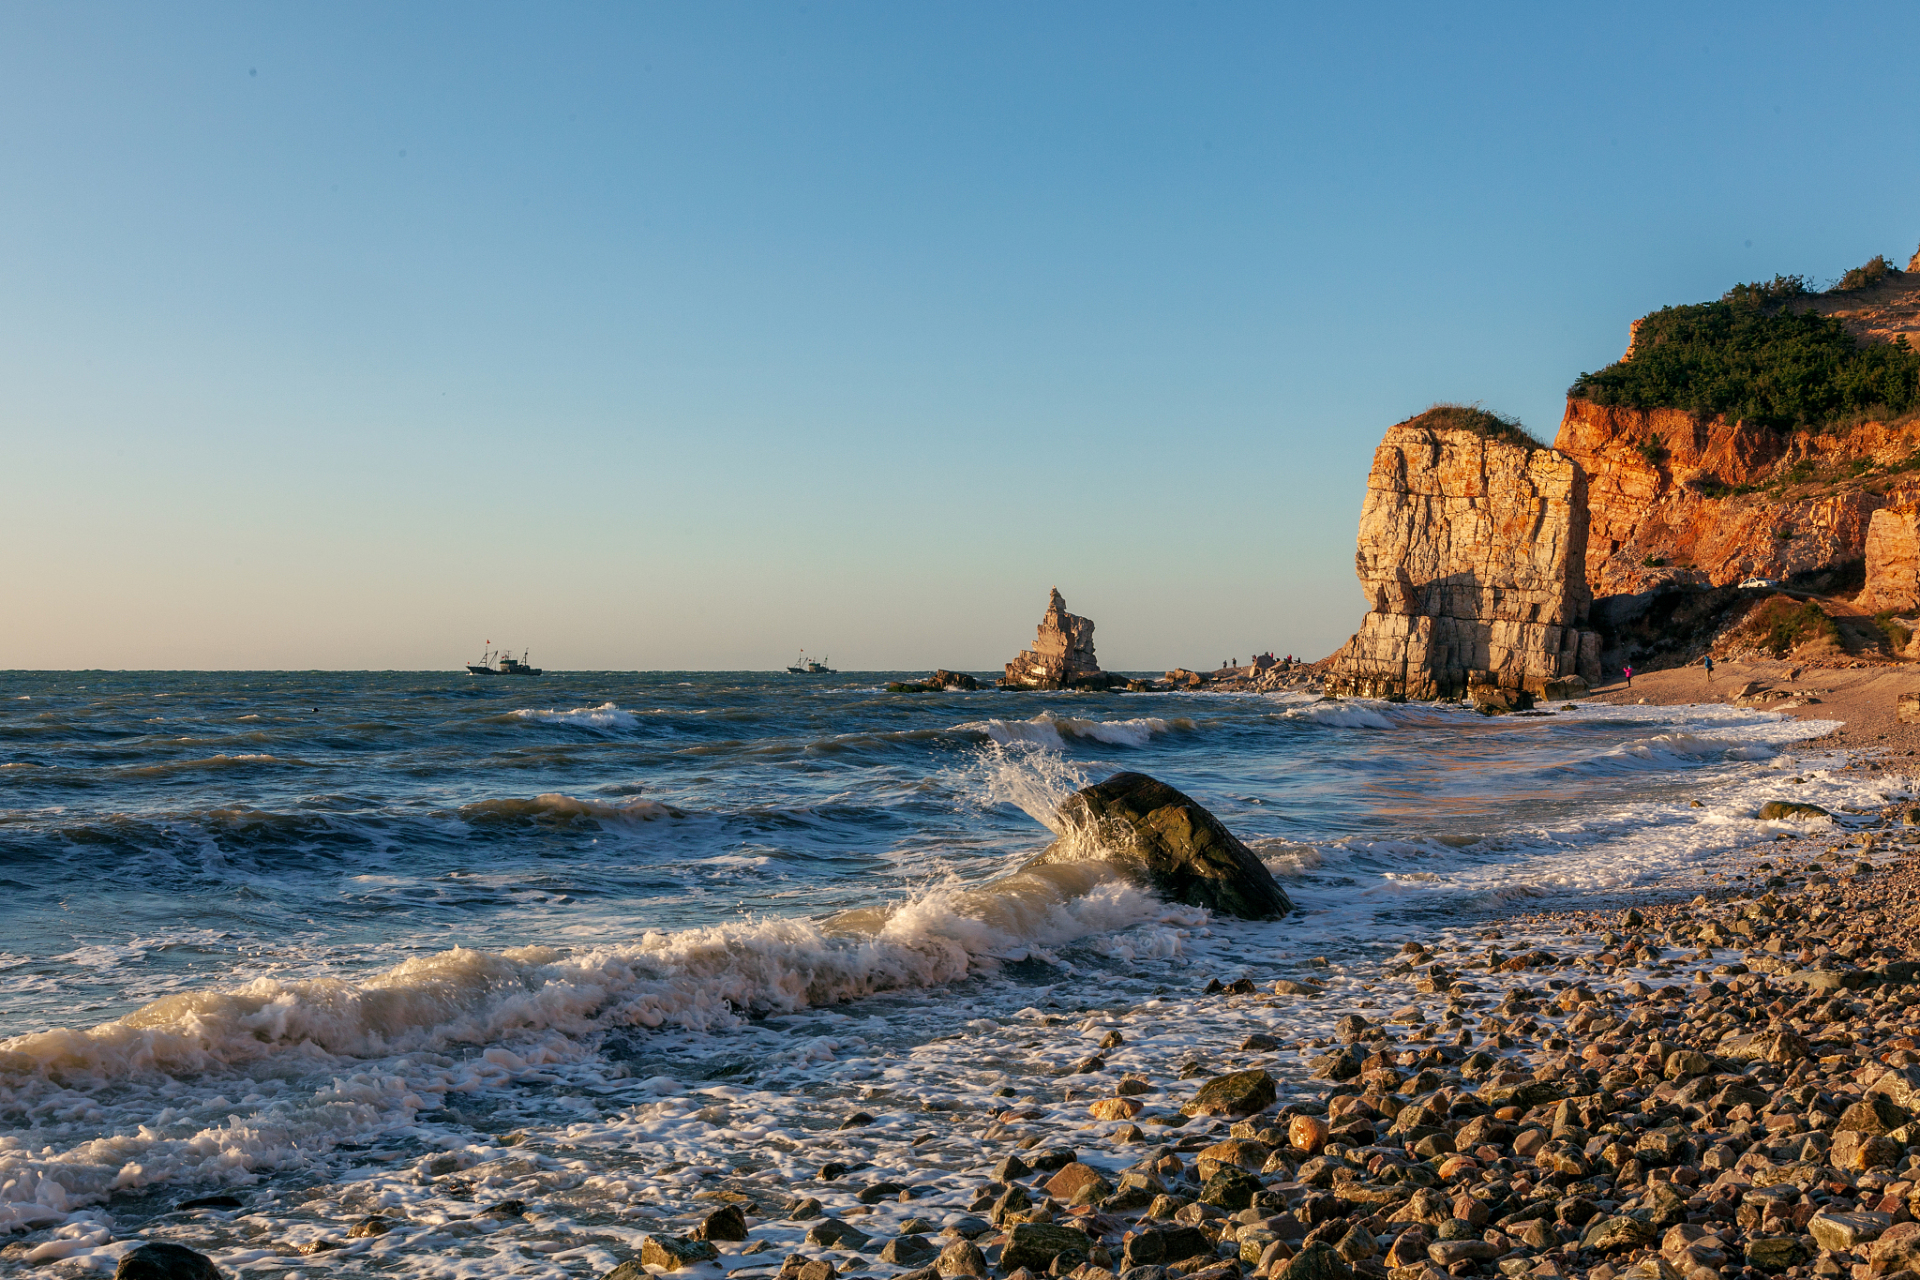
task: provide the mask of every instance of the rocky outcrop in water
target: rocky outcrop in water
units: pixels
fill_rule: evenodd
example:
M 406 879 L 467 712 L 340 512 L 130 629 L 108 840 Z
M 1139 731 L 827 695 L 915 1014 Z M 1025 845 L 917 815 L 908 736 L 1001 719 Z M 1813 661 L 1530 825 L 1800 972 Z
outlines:
M 888 683 L 888 692 L 907 693 L 950 691 L 974 691 L 981 687 L 977 679 L 966 673 L 938 669 L 921 681 Z
M 1356 569 L 1371 603 L 1360 630 L 1334 658 L 1328 690 L 1365 696 L 1428 698 L 1461 697 L 1471 685 L 1515 690 L 1555 698 L 1573 695 L 1599 680 L 1599 638 L 1585 629 L 1589 600 L 1584 579 L 1587 520 L 1585 483 L 1579 469 L 1562 454 L 1531 442 L 1509 427 L 1503 432 L 1464 424 L 1498 421 L 1472 410 L 1436 409 L 1390 428 L 1375 455 L 1360 523 Z
M 1273 919 L 1294 909 L 1290 899 L 1261 861 L 1203 806 L 1177 790 L 1144 774 L 1123 772 L 1074 793 L 1058 808 L 1064 834 L 1028 866 L 1099 859 L 1122 867 L 1163 898 L 1246 919 Z
M 1098 667 L 1093 644 L 1094 623 L 1089 619 L 1068 612 L 1062 595 L 1054 588 L 1031 650 L 1024 650 L 1005 666 L 1003 678 L 998 682 L 1002 688 L 1052 690 L 1072 688 L 1101 689 L 1127 684 L 1124 678 L 1110 676 Z

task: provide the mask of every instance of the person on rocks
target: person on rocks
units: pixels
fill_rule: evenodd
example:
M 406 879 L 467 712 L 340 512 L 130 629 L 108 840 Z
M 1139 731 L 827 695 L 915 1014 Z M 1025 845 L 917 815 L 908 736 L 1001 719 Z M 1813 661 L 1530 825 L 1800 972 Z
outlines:
M 1709 653 L 1704 658 L 1704 667 L 1706 679 L 1708 683 L 1712 682 L 1714 666 L 1712 655 Z
M 1623 667 L 1623 674 L 1626 686 L 1629 690 L 1632 684 L 1633 670 L 1630 665 Z

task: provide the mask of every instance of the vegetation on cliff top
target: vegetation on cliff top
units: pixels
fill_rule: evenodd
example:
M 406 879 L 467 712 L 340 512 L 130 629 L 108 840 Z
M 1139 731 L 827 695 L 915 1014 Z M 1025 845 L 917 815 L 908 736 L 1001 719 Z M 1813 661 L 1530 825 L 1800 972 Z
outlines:
M 1920 406 L 1920 355 L 1903 341 L 1862 347 L 1838 320 L 1807 311 L 1796 312 L 1779 304 L 1805 283 L 1794 277 L 1777 277 L 1775 281 L 1739 286 L 1720 302 L 1664 308 L 1644 318 L 1637 328 L 1631 358 L 1578 378 L 1568 394 L 1603 405 L 1687 410 L 1785 431 L 1801 427 L 1819 428 L 1866 416 L 1899 416 Z
M 1486 438 L 1532 450 L 1547 447 L 1532 435 L 1516 418 L 1488 411 L 1477 404 L 1436 403 L 1398 425 L 1437 430 L 1465 430 Z

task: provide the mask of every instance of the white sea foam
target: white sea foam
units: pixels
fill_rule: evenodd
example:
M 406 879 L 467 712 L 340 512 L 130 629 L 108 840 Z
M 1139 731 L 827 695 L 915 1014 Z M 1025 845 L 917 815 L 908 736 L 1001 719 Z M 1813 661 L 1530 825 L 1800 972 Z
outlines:
M 367 980 L 254 981 L 232 989 L 181 993 L 93 1029 L 48 1031 L 0 1042 L 0 1192 L 0 1228 L 61 1220 L 113 1193 L 171 1181 L 247 1182 L 267 1171 L 304 1167 L 336 1141 L 401 1125 L 446 1098 L 533 1079 L 568 1063 L 592 1068 L 595 1036 L 629 1026 L 707 1032 L 742 1029 L 744 1009 L 779 1017 L 895 989 L 950 983 L 1004 961 L 1051 957 L 1050 949 L 1092 935 L 1111 957 L 1174 957 L 1207 912 L 1160 902 L 1124 881 L 1082 867 L 975 888 L 950 882 L 889 909 L 849 913 L 831 921 L 759 920 L 667 933 L 569 954 L 538 947 L 487 953 L 465 947 L 415 958 Z M 54 1117 L 106 1127 L 99 1137 L 48 1143 L 35 1132 Z M 791 1062 L 830 1061 L 844 1040 L 784 1050 Z
M 968 768 L 950 776 L 956 791 L 979 806 L 989 808 L 1005 804 L 1019 808 L 1044 827 L 1057 833 L 1062 829 L 1057 815 L 1059 807 L 1073 792 L 1089 784 L 1085 773 L 1058 753 L 1030 743 L 1001 744 L 990 743 L 982 747 Z
M 1663 765 L 1677 757 L 1687 759 L 1710 758 L 1729 760 L 1765 760 L 1777 754 L 1776 748 L 1764 742 L 1679 731 L 1618 744 L 1605 754 L 1610 757 L 1628 756 Z
M 601 729 L 634 727 L 638 722 L 634 713 L 619 708 L 612 700 L 596 706 L 563 710 L 518 709 L 509 713 L 515 718 L 528 721 Z
M 982 734 L 1001 745 L 1023 742 L 1064 750 L 1068 739 L 1083 739 L 1116 746 L 1143 747 L 1154 735 L 1194 729 L 1193 721 L 1183 718 L 1164 719 L 1151 717 L 1111 721 L 1072 716 L 1059 716 L 1050 711 L 1043 711 L 1029 720 L 990 719 L 956 725 L 954 731 Z

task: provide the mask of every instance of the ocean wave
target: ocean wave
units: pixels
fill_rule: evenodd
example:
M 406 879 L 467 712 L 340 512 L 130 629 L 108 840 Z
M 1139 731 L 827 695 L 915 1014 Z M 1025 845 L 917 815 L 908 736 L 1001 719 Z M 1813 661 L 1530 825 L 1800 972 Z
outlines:
M 181 1077 L 284 1058 L 307 1059 L 312 1067 L 558 1034 L 574 1040 L 613 1028 L 677 1026 L 702 1032 L 739 1025 L 743 1011 L 791 1012 L 899 988 L 938 985 L 963 978 L 983 964 L 1143 924 L 1200 925 L 1206 911 L 1159 901 L 1105 867 L 1074 864 L 1026 871 L 984 887 L 945 884 L 897 905 L 846 912 L 826 920 L 766 919 L 647 934 L 634 941 L 568 953 L 537 946 L 490 952 L 464 947 L 414 958 L 366 980 L 260 978 L 236 988 L 169 994 L 117 1020 L 84 1030 L 51 1030 L 0 1041 L 0 1117 L 13 1090 L 37 1078 L 63 1086 L 151 1075 Z
M 1775 748 L 1763 742 L 1705 735 L 1682 731 L 1676 731 L 1621 743 L 1605 752 L 1603 758 L 1630 758 L 1664 765 L 1677 761 L 1692 762 L 1707 759 L 1753 761 L 1769 759 L 1777 754 Z
M 536 822 L 562 825 L 583 821 L 623 825 L 686 816 L 682 810 L 650 800 L 630 799 L 618 803 L 573 797 L 558 793 L 543 793 L 530 798 L 500 798 L 474 802 L 460 806 L 457 812 L 461 819 L 473 824 L 502 824 Z
M 85 1097 L 98 1114 L 125 1114 L 110 1136 L 53 1148 L 0 1141 L 0 1226 L 65 1215 L 114 1193 L 167 1182 L 246 1179 L 256 1171 L 303 1167 L 338 1140 L 404 1125 L 445 1098 L 526 1078 L 549 1079 L 542 1066 L 591 1059 L 604 1036 L 642 1027 L 721 1032 L 742 1025 L 745 1013 L 794 1013 L 892 990 L 942 985 L 1032 957 L 1062 964 L 1052 949 L 1091 937 L 1096 953 L 1116 957 L 1177 957 L 1208 912 L 1160 902 L 1108 870 L 1084 864 L 1011 877 L 983 888 L 946 883 L 902 902 L 826 919 L 763 919 L 666 932 L 568 954 L 540 946 L 491 951 L 462 947 L 412 959 L 364 980 L 260 978 L 235 988 L 171 994 L 105 1025 L 34 1033 L 0 1041 L 0 1127 L 26 1131 Z
M 1028 743 L 1059 749 L 1065 749 L 1067 738 L 1082 739 L 1118 746 L 1144 747 L 1154 735 L 1194 730 L 1194 721 L 1183 717 L 1167 719 L 1149 717 L 1110 721 L 1071 716 L 1058 716 L 1048 710 L 1030 719 L 1013 721 L 993 719 L 963 723 L 954 727 L 954 732 L 979 734 L 999 744 Z
M 1319 701 L 1288 708 L 1281 713 L 1284 718 L 1327 727 L 1343 728 L 1392 729 L 1396 724 L 1377 709 L 1377 704 L 1342 699 Z
M 172 774 L 272 767 L 312 767 L 306 761 L 290 757 L 281 757 L 266 753 L 222 753 L 209 757 L 118 768 L 114 772 L 117 776 L 129 778 L 149 778 L 164 777 Z
M 517 720 L 600 729 L 636 727 L 639 722 L 634 713 L 621 709 L 612 700 L 596 706 L 565 710 L 515 709 L 507 715 Z

